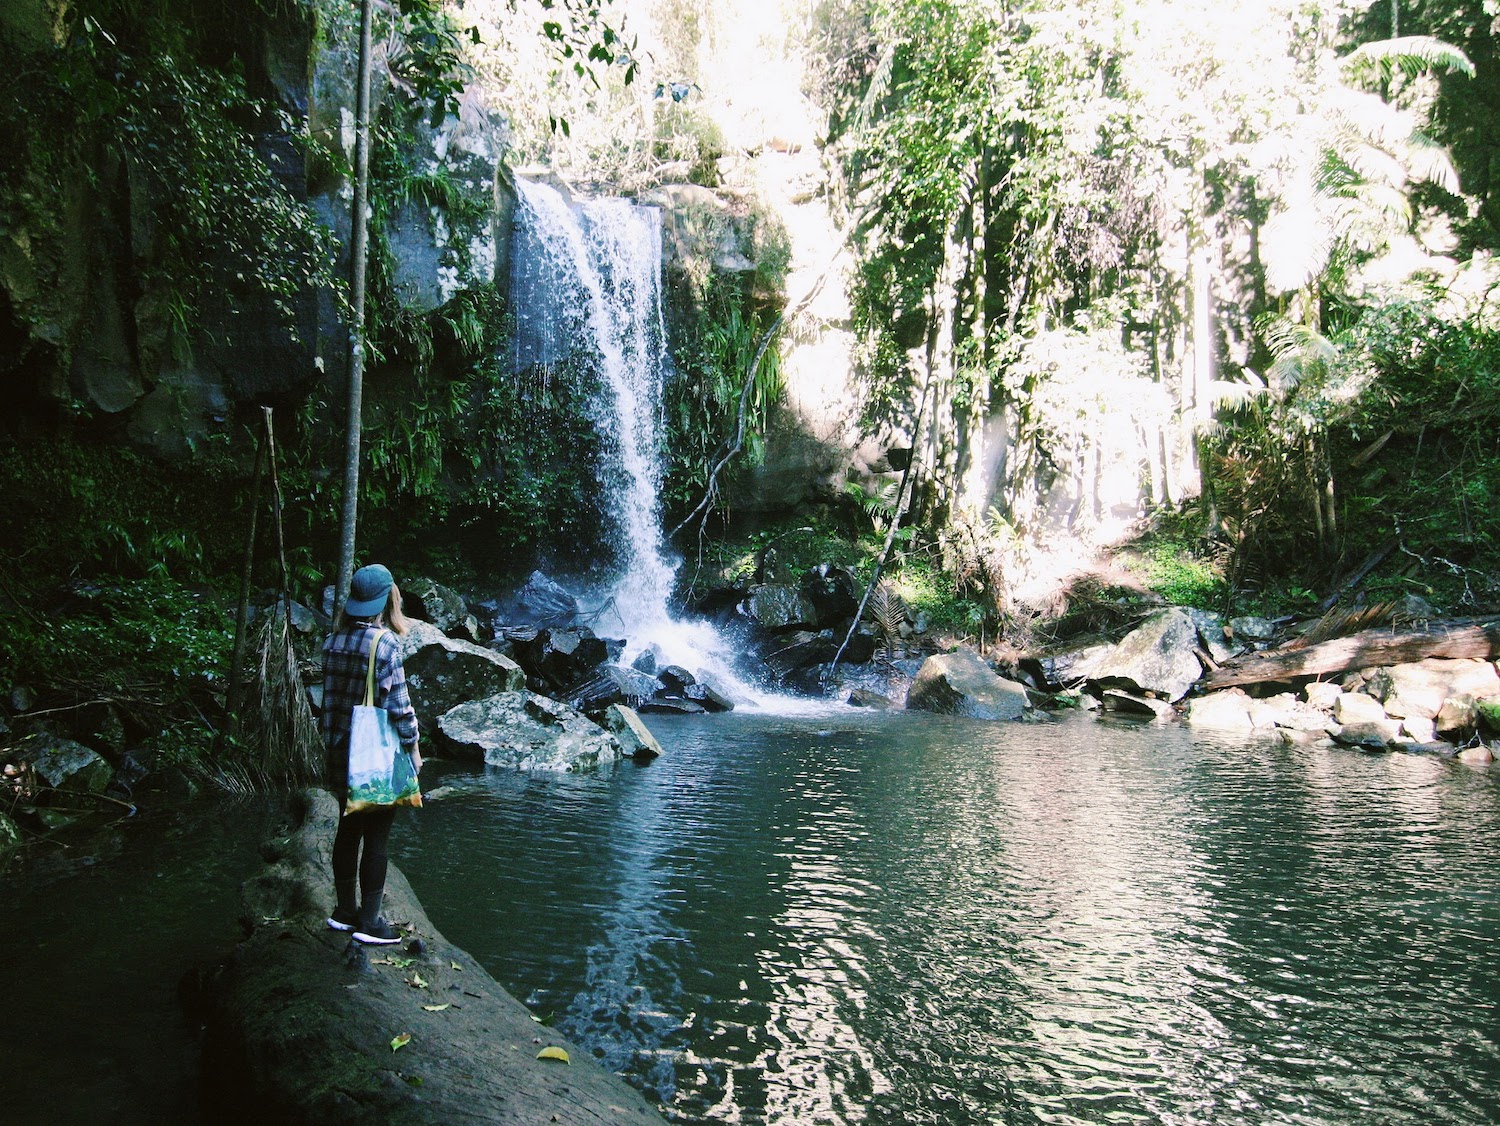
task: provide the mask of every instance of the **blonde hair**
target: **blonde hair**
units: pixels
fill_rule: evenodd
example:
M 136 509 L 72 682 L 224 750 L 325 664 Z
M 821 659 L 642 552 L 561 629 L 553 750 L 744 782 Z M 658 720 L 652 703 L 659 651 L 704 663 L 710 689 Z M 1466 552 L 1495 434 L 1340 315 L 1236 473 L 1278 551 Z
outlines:
M 409 619 L 402 613 L 402 596 L 397 586 L 393 581 L 386 606 L 381 616 L 385 625 L 399 635 L 407 634 L 410 624 Z
M 392 582 L 385 607 L 376 615 L 369 615 L 359 618 L 351 618 L 341 606 L 335 619 L 334 630 L 339 631 L 345 628 L 350 621 L 376 620 L 382 625 L 399 635 L 405 635 L 410 627 L 410 621 L 402 611 L 402 598 L 398 586 Z

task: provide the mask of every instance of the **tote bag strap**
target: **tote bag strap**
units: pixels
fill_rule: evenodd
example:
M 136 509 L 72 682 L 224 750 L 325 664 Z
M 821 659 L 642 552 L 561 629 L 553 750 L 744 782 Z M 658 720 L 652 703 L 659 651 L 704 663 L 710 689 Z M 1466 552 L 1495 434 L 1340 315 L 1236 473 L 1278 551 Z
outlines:
M 363 705 L 367 707 L 374 706 L 374 695 L 376 660 L 379 642 L 386 630 L 382 628 L 375 631 L 371 644 L 367 675 L 366 690 Z

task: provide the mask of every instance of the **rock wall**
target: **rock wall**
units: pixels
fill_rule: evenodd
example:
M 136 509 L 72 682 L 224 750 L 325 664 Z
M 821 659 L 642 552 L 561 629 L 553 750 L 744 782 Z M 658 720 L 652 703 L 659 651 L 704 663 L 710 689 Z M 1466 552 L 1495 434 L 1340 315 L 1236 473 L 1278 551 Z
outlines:
M 144 179 L 113 156 L 83 153 L 64 197 L 51 205 L 45 226 L 0 230 L 0 372 L 8 374 L 22 412 L 47 417 L 62 409 L 95 417 L 106 432 L 167 457 L 183 456 L 205 438 L 227 432 L 237 412 L 258 404 L 298 403 L 321 382 L 330 401 L 341 402 L 348 355 L 347 330 L 331 293 L 308 290 L 291 299 L 288 318 L 269 296 L 252 291 L 210 293 L 185 337 L 175 317 L 169 279 L 159 278 L 151 192 Z M 352 187 L 338 169 L 353 165 L 357 8 L 322 0 L 305 5 L 273 5 L 209 28 L 201 11 L 183 0 L 178 15 L 183 24 L 233 57 L 244 71 L 246 87 L 294 119 L 307 118 L 313 140 L 337 158 L 323 159 L 287 134 L 266 130 L 255 135 L 256 148 L 278 178 L 338 238 L 338 271 L 347 275 Z M 465 288 L 506 278 L 513 195 L 500 160 L 507 137 L 505 121 L 470 93 L 460 100 L 460 113 L 434 128 L 417 123 L 411 163 L 419 175 L 438 175 L 481 206 L 464 208 L 464 218 L 412 202 L 396 211 L 382 233 L 393 254 L 394 294 L 410 313 L 424 316 Z M 78 18 L 57 0 L 28 0 L 6 8 L 0 27 L 12 49 L 45 52 Z M 376 113 L 417 115 L 386 87 L 375 89 Z

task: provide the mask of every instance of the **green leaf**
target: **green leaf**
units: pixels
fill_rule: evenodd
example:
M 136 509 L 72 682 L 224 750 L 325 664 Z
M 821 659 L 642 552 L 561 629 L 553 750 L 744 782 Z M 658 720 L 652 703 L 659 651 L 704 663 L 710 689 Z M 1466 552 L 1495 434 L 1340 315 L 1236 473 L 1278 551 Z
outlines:
M 408 1033 L 401 1033 L 394 1037 L 390 1042 L 391 1051 L 394 1053 L 407 1045 L 412 1040 L 412 1034 Z

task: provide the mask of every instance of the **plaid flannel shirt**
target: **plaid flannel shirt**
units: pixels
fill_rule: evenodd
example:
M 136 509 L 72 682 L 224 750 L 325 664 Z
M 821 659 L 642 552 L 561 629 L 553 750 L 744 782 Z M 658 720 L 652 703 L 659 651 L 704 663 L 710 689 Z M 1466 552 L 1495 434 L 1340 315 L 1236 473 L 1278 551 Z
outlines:
M 331 755 L 346 762 L 353 708 L 363 703 L 368 669 L 370 639 L 378 627 L 365 622 L 356 621 L 326 638 L 323 647 L 324 688 L 320 727 L 325 746 Z M 410 751 L 418 743 L 418 726 L 407 687 L 398 639 L 388 628 L 380 637 L 376 659 L 374 704 L 389 712 L 403 747 Z

